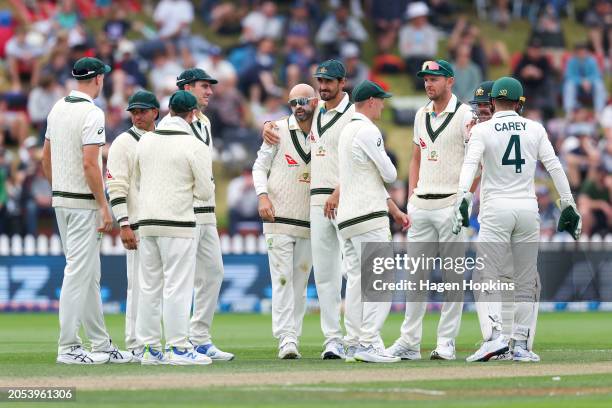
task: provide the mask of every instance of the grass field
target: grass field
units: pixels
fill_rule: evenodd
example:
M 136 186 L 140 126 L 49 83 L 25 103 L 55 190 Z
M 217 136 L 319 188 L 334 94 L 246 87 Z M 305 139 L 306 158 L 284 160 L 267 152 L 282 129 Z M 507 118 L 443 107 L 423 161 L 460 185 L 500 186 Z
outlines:
M 216 344 L 238 355 L 235 361 L 204 367 L 153 367 L 104 365 L 95 367 L 59 366 L 55 364 L 57 316 L 41 314 L 0 314 L 0 386 L 76 386 L 77 401 L 68 406 L 219 406 L 228 407 L 259 406 L 263 407 L 364 406 L 406 406 L 409 400 L 420 406 L 472 407 L 612 407 L 612 313 L 571 313 L 541 313 L 535 349 L 543 359 L 540 364 L 522 364 L 510 362 L 467 364 L 463 359 L 474 350 L 480 335 L 475 314 L 465 314 L 457 344 L 458 360 L 454 362 L 423 361 L 381 365 L 319 360 L 322 337 L 320 333 L 318 315 L 307 315 L 301 342 L 302 361 L 280 361 L 276 359 L 276 343 L 270 334 L 271 319 L 269 315 L 226 314 L 215 317 L 214 336 Z M 423 356 L 435 345 L 436 314 L 428 314 L 424 327 Z M 382 334 L 388 344 L 397 337 L 402 316 L 394 313 L 389 318 Z M 123 316 L 107 316 L 108 328 L 118 344 L 122 344 Z

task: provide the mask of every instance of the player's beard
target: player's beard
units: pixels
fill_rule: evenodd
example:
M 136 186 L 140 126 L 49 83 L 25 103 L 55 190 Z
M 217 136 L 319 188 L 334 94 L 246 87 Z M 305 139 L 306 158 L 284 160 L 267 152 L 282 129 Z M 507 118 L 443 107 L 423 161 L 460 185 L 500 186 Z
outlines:
M 294 115 L 296 119 L 300 122 L 304 122 L 310 120 L 312 117 L 314 112 L 312 108 L 308 107 L 302 107 L 300 108 L 295 110 Z
M 339 87 L 338 86 L 335 90 L 329 89 L 324 90 L 326 91 L 319 91 L 320 96 L 323 101 L 327 101 L 332 100 L 338 95 L 339 91 Z

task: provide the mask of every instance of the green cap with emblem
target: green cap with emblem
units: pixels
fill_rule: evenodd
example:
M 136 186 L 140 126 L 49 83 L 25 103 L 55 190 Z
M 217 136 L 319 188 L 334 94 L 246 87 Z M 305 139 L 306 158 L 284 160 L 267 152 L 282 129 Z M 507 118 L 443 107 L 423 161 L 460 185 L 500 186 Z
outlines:
M 315 78 L 336 79 L 342 79 L 346 77 L 346 70 L 342 62 L 332 59 L 323 62 L 318 66 L 315 72 L 314 76 Z
M 176 113 L 181 113 L 188 112 L 192 110 L 197 109 L 197 99 L 189 91 L 179 90 L 172 95 L 169 102 L 169 106 L 172 111 Z
M 454 71 L 452 65 L 448 62 L 442 59 L 432 61 L 425 61 L 422 65 L 422 69 L 417 73 L 417 77 L 421 78 L 427 75 L 441 76 L 448 77 L 454 77 Z
M 177 77 L 176 86 L 183 90 L 184 85 L 192 83 L 198 81 L 204 81 L 208 82 L 212 84 L 216 84 L 219 82 L 213 78 L 207 73 L 203 70 L 199 68 L 191 68 L 184 71 Z
M 85 57 L 76 61 L 73 67 L 72 72 L 72 76 L 77 80 L 85 80 L 90 79 L 102 74 L 106 74 L 111 71 L 111 67 L 100 60 L 96 58 L 89 57 Z
M 352 94 L 354 102 L 359 102 L 367 100 L 371 97 L 376 98 L 388 98 L 392 97 L 392 93 L 387 93 L 383 88 L 374 82 L 368 80 L 364 80 L 354 88 Z
M 490 103 L 492 88 L 495 81 L 486 81 L 482 82 L 474 92 L 474 96 L 470 103 L 475 104 Z
M 151 92 L 144 90 L 140 90 L 131 95 L 128 100 L 128 106 L 126 110 L 130 111 L 133 109 L 160 109 L 160 104 L 155 95 Z
M 501 77 L 495 81 L 491 93 L 491 97 L 495 99 L 504 99 L 512 101 L 518 101 L 522 99 L 523 93 L 523 88 L 521 84 L 517 79 L 510 77 Z

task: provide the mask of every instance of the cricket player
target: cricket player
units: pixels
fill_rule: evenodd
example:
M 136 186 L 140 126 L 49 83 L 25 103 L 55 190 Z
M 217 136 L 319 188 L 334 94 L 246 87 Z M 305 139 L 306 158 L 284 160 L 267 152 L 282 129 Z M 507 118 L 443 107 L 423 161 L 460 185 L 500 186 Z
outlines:
M 311 152 L 309 136 L 314 112 L 318 104 L 314 89 L 306 84 L 298 84 L 289 92 L 289 104 L 293 113 L 288 117 L 274 122 L 281 136 L 279 144 L 271 145 L 263 142 L 253 167 L 253 179 L 259 199 L 259 213 L 263 221 L 264 234 L 267 242 L 272 286 L 272 333 L 279 341 L 278 358 L 283 359 L 295 359 L 301 357 L 298 348 L 305 308 L 307 284 L 312 266 L 310 235 L 310 170 Z
M 400 357 L 390 356 L 385 351 L 380 332 L 391 306 L 391 302 L 363 302 L 361 296 L 361 268 L 363 243 L 374 242 L 389 242 L 391 238 L 387 201 L 388 196 L 384 183 L 391 183 L 397 179 L 397 170 L 386 153 L 381 132 L 373 122 L 381 117 L 385 99 L 392 96 L 375 83 L 367 80 L 355 86 L 353 93 L 356 109 L 350 123 L 345 126 L 341 133 L 338 146 L 339 166 L 340 196 L 337 218 L 339 231 L 344 241 L 345 264 L 347 269 L 345 320 L 347 332 L 345 339 L 347 347 L 346 361 L 356 360 L 365 362 L 388 363 L 400 361 Z
M 341 131 L 352 118 L 355 109 L 347 93 L 343 91 L 346 81 L 346 71 L 343 64 L 336 60 L 328 60 L 320 63 L 314 75 L 317 81 L 319 95 L 321 100 L 313 118 L 314 125 L 310 134 L 312 157 L 311 169 L 310 204 L 311 242 L 314 274 L 321 314 L 321 327 L 325 338 L 323 351 L 321 355 L 323 359 L 345 359 L 343 336 L 340 321 L 342 277 L 344 273 L 342 257 L 343 240 L 340 235 L 335 217 L 339 199 L 338 141 Z M 400 211 L 392 200 L 387 200 L 389 211 L 397 222 L 404 226 L 408 223 L 407 216 Z M 264 139 L 270 144 L 278 144 L 279 137 L 273 123 L 267 123 L 264 129 Z
M 159 114 L 160 105 L 154 94 L 145 90 L 141 90 L 133 94 L 128 100 L 127 110 L 130 114 L 133 126 L 118 136 L 113 142 L 109 149 L 108 156 L 106 178 L 112 211 L 120 226 L 120 237 L 126 251 L 127 275 L 126 322 L 125 335 L 126 348 L 132 353 L 132 362 L 140 363 L 139 351 L 136 336 L 136 320 L 139 288 L 138 281 L 139 260 L 138 241 L 138 191 L 133 173 L 137 145 L 141 137 L 146 133 L 155 130 L 155 121 Z
M 196 266 L 194 284 L 194 295 L 193 314 L 190 324 L 190 340 L 194 346 L 196 351 L 218 361 L 229 361 L 234 359 L 234 354 L 223 351 L 213 344 L 210 332 L 214 315 L 216 310 L 224 273 L 220 243 L 216 222 L 215 207 L 215 198 L 214 193 L 209 200 L 204 201 L 195 199 L 194 204 L 194 210 L 196 218 Z M 205 147 L 209 151 L 208 160 L 206 164 L 209 168 L 214 185 L 214 179 L 212 169 L 213 143 L 210 120 L 201 112 L 207 108 L 210 98 L 213 94 L 212 85 L 219 83 L 203 70 L 198 68 L 190 68 L 181 73 L 178 77 L 176 83 L 177 87 L 190 93 L 197 98 L 198 109 L 190 126 L 193 134 Z M 166 116 L 159 124 L 163 124 L 169 116 Z
M 458 208 L 472 182 L 478 166 L 482 163 L 483 169 L 482 175 L 479 243 L 482 256 L 486 255 L 488 261 L 480 279 L 485 282 L 498 280 L 502 264 L 506 260 L 505 253 L 512 251 L 515 289 L 514 319 L 511 336 L 514 343 L 513 356 L 514 361 L 538 362 L 540 358 L 529 349 L 529 340 L 533 333 L 537 311 L 536 307 L 539 290 L 537 263 L 539 232 L 539 216 L 534 187 L 534 178 L 537 162 L 541 161 L 551 177 L 559 194 L 562 213 L 559 222 L 559 231 L 566 230 L 576 239 L 580 237 L 581 219 L 572 196 L 567 178 L 555 153 L 543 125 L 522 117 L 517 113 L 523 94 L 522 84 L 514 78 L 504 77 L 496 80 L 492 90 L 492 95 L 495 112 L 491 120 L 476 125 L 472 128 L 466 157 L 461 172 L 455 207 L 455 216 L 453 222 L 453 232 L 458 233 L 461 228 L 462 216 Z M 482 292 L 479 301 L 478 314 L 484 341 L 481 346 L 467 361 L 485 361 L 508 350 L 508 339 L 502 335 L 501 306 L 496 290 Z
M 452 234 L 448 229 L 448 223 L 452 220 L 456 192 L 467 139 L 467 127 L 472 119 L 470 107 L 461 103 L 452 92 L 454 73 L 452 66 L 445 60 L 425 61 L 417 76 L 423 78 L 426 93 L 431 102 L 417 111 L 414 124 L 414 144 L 409 173 L 409 195 L 408 212 L 411 222 L 407 237 L 409 243 L 419 243 L 429 258 L 437 254 L 440 242 L 440 257 L 463 257 L 462 244 L 465 236 Z M 405 360 L 417 360 L 421 358 L 420 349 L 422 334 L 422 322 L 426 309 L 426 301 L 409 297 L 406 304 L 405 318 L 401 328 L 401 336 L 387 351 Z M 454 297 L 444 302 L 437 331 L 437 345 L 430 355 L 430 359 L 455 360 L 455 339 L 459 331 L 463 304 L 462 294 L 454 293 Z M 444 271 L 444 280 L 457 279 L 452 271 Z M 463 209 L 467 213 L 467 204 Z
M 43 153 L 43 172 L 52 185 L 52 204 L 54 208 L 66 261 L 59 305 L 60 332 L 57 363 L 70 364 L 128 363 L 132 358 L 129 352 L 121 351 L 112 343 L 104 323 L 100 290 L 100 278 L 101 270 L 99 254 L 102 233 L 111 231 L 113 222 L 105 195 L 102 168 L 101 146 L 105 145 L 105 120 L 103 111 L 92 102 L 99 94 L 103 86 L 104 76 L 112 69 L 96 58 L 80 58 L 73 66 L 72 75 L 77 81 L 77 90 L 73 90 L 68 96 L 56 102 L 49 114 Z M 91 352 L 84 349 L 78 333 L 82 323 L 92 346 Z
M 170 118 L 155 130 L 144 135 L 138 143 L 134 171 L 136 183 L 139 187 L 138 212 L 141 263 L 139 277 L 140 289 L 136 322 L 137 343 L 144 348 L 141 364 L 205 365 L 213 361 L 204 354 L 197 353 L 189 341 L 189 323 L 194 277 L 196 250 L 196 223 L 193 208 L 194 199 L 207 200 L 215 193 L 208 161 L 210 152 L 203 143 L 192 136 L 190 125 L 197 110 L 197 100 L 190 92 L 178 91 L 170 99 Z M 166 354 L 161 349 L 161 325 L 163 319 Z

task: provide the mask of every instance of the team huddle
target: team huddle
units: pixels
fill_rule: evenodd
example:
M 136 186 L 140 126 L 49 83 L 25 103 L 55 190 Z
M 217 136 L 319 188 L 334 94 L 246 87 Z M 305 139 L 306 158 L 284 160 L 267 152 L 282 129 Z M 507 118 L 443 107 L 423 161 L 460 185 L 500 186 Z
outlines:
M 387 349 L 380 334 L 392 303 L 362 301 L 361 261 L 363 243 L 391 241 L 389 216 L 407 232 L 407 243 L 464 243 L 473 193 L 480 183 L 480 243 L 498 252 L 478 280 L 513 279 L 516 288 L 513 300 L 499 301 L 499 293 L 485 292 L 476 303 L 483 339 L 482 345 L 467 361 L 498 359 L 540 361 L 533 348 L 538 306 L 537 243 L 539 239 L 539 219 L 533 181 L 537 162 L 542 161 L 560 195 L 561 216 L 558 227 L 579 239 L 581 222 L 564 173 L 542 125 L 519 116 L 524 102 L 521 83 L 509 77 L 483 83 L 475 92 L 472 110 L 452 93 L 454 70 L 445 60 L 426 61 L 419 74 L 430 102 L 416 113 L 409 176 L 409 201 L 406 214 L 391 200 L 384 185 L 397 179 L 397 170 L 385 150 L 383 136 L 374 122 L 381 117 L 385 100 L 392 96 L 377 84 L 366 80 L 354 88 L 351 99 L 343 90 L 346 73 L 343 63 L 331 59 L 320 64 L 314 74 L 319 90 L 300 83 L 289 91 L 290 116 L 264 125 L 263 142 L 252 170 L 268 251 L 272 289 L 272 333 L 278 340 L 279 359 L 300 359 L 299 345 L 309 276 L 313 269 L 320 310 L 324 359 L 386 363 L 421 359 L 422 324 L 427 302 L 407 299 L 405 317 L 398 339 Z M 154 94 L 138 90 L 127 102 L 133 126 L 119 136 L 110 147 L 105 177 L 112 211 L 120 227 L 120 237 L 127 251 L 126 349 L 120 351 L 112 342 L 105 327 L 100 294 L 100 237 L 112 229 L 113 221 L 105 195 L 100 147 L 105 144 L 104 113 L 93 104 L 111 67 L 94 58 L 82 58 L 72 68 L 79 88 L 56 103 L 49 115 L 43 155 L 43 169 L 52 184 L 54 205 L 66 262 L 59 309 L 60 333 L 57 362 L 68 364 L 137 363 L 143 364 L 206 365 L 215 360 L 232 360 L 235 356 L 214 346 L 210 332 L 223 277 L 223 264 L 216 225 L 211 126 L 204 113 L 217 81 L 199 68 L 186 69 L 177 79 L 178 90 L 170 98 L 168 115 L 155 124 L 161 107 Z M 432 359 L 454 360 L 463 306 L 462 296 L 443 303 Z M 77 333 L 82 324 L 92 344 L 91 351 L 85 349 Z M 343 331 L 341 324 L 342 279 L 346 278 Z M 440 255 L 459 246 L 439 246 Z M 515 254 L 526 245 L 537 250 Z

